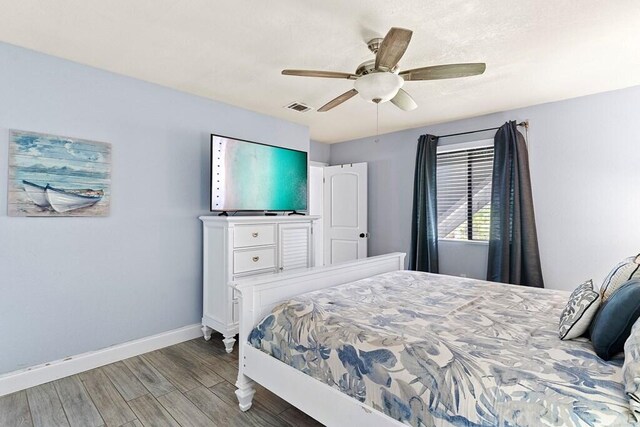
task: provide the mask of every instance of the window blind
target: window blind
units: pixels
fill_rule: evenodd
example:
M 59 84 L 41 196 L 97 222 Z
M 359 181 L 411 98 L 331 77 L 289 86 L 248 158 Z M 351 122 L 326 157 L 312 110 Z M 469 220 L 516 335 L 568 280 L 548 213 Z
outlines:
M 438 221 L 438 237 L 442 239 L 473 240 L 487 241 L 489 237 L 491 189 L 491 183 L 494 153 L 493 146 L 442 152 L 437 154 L 437 199 Z

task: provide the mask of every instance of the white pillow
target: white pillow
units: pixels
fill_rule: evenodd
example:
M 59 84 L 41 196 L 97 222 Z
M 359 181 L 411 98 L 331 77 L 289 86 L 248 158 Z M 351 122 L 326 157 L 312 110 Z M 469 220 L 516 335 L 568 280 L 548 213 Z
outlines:
M 602 300 L 602 302 L 606 301 L 621 285 L 634 278 L 640 278 L 640 255 L 627 258 L 615 266 L 607 276 L 604 281 L 600 289 Z
M 559 336 L 561 340 L 570 340 L 582 336 L 588 329 L 600 306 L 601 297 L 599 293 L 593 290 L 593 284 L 592 280 L 588 280 L 576 288 L 572 293 L 567 304 L 560 317 L 559 326 Z

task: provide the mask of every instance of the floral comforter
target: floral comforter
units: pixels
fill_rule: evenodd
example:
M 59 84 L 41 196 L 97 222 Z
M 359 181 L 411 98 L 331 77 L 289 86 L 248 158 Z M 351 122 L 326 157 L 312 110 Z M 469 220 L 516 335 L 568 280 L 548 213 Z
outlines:
M 569 293 L 409 271 L 397 271 L 298 296 L 277 306 L 250 334 L 251 344 L 297 369 L 398 420 L 414 426 L 618 426 L 633 425 L 621 373 L 622 359 L 605 362 L 598 358 L 587 340 L 561 341 L 558 337 L 558 319 Z

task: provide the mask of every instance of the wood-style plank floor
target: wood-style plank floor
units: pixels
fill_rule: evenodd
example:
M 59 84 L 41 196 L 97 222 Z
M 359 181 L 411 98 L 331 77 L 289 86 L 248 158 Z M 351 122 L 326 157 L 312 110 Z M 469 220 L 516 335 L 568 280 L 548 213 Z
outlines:
M 321 426 L 321 424 L 262 387 L 258 386 L 252 408 L 246 412 L 241 412 L 234 394 L 238 360 L 237 343 L 232 354 L 225 353 L 220 335 L 214 335 L 209 343 L 200 338 L 148 353 L 15 393 L 0 398 L 0 427 L 81 427 L 200 426 L 279 426 L 288 427 Z

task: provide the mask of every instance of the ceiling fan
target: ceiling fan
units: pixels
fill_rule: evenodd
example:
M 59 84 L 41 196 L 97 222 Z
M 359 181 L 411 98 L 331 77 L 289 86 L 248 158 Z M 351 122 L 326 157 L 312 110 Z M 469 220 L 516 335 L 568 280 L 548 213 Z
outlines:
M 412 31 L 407 29 L 392 27 L 384 38 L 376 38 L 368 41 L 368 48 L 376 55 L 374 60 L 367 61 L 358 66 L 354 74 L 343 72 L 288 69 L 282 71 L 282 75 L 331 78 L 355 80 L 354 88 L 342 94 L 319 108 L 317 112 L 326 112 L 339 105 L 358 94 L 368 101 L 379 103 L 389 101 L 406 112 L 414 109 L 418 106 L 408 93 L 401 88 L 405 81 L 434 80 L 472 76 L 484 73 L 486 67 L 486 63 L 468 63 L 452 64 L 424 67 L 398 72 L 398 63 L 406 51 L 412 36 Z

